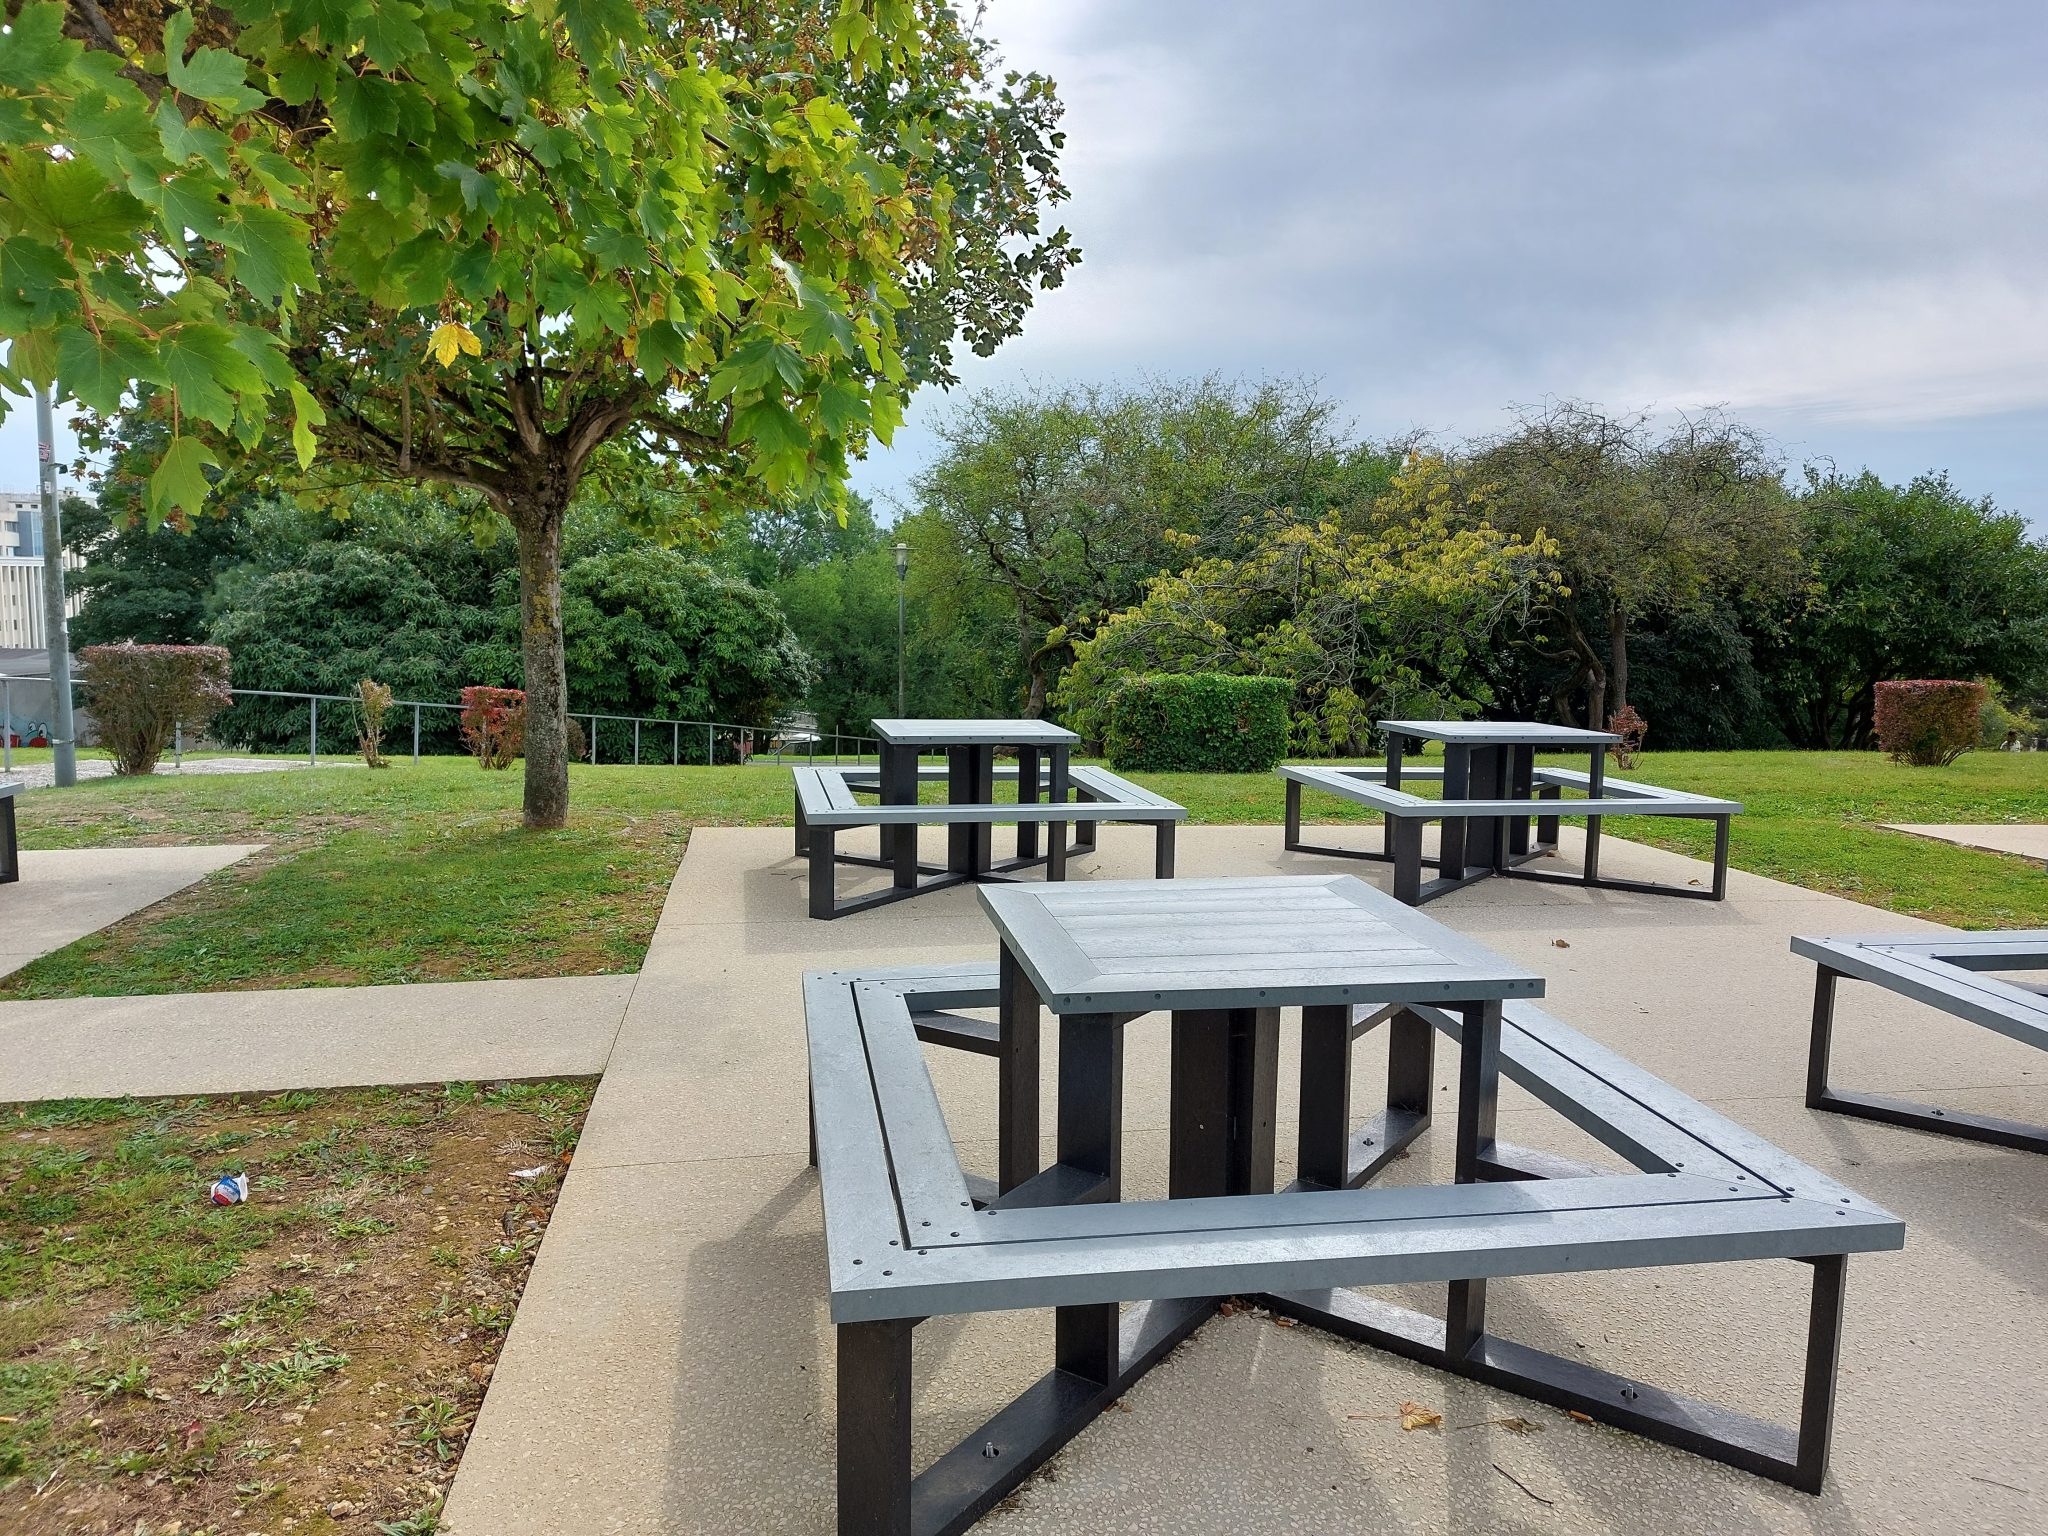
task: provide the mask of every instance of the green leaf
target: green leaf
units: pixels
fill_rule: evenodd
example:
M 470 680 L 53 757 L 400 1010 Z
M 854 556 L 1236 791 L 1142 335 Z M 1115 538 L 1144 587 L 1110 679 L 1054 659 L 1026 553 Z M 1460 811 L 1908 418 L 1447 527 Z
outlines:
M 849 379 L 833 378 L 825 383 L 818 397 L 819 415 L 827 430 L 835 437 L 844 438 L 869 425 L 869 408 L 865 394 L 858 383 Z
M 25 235 L 15 235 L 0 242 L 0 328 L 13 333 L 76 313 L 80 307 L 77 295 L 69 286 L 74 271 L 58 249 Z
M 292 440 L 301 471 L 308 468 L 316 453 L 317 443 L 313 428 L 325 424 L 326 419 L 324 411 L 303 384 L 294 381 L 288 388 L 294 409 Z
M 167 382 L 177 391 L 180 410 L 225 430 L 234 421 L 237 394 L 264 389 L 261 371 L 236 348 L 233 335 L 225 327 L 203 323 L 178 326 L 165 333 L 158 343 L 157 358 Z
M 398 0 L 377 0 L 362 18 L 361 25 L 365 50 L 378 68 L 388 74 L 396 73 L 409 57 L 427 48 L 427 38 L 417 22 L 418 8 Z
M 230 142 L 227 135 L 203 119 L 187 121 L 170 97 L 159 102 L 155 116 L 156 129 L 164 149 L 174 162 L 182 163 L 196 158 L 201 160 L 223 177 L 231 170 L 228 155 Z
M 735 435 L 739 440 L 753 442 L 765 455 L 774 456 L 807 454 L 811 440 L 793 414 L 780 403 L 772 400 L 760 400 L 735 411 L 733 423 Z
M 247 62 L 229 51 L 204 45 L 188 59 L 182 58 L 183 46 L 193 27 L 189 12 L 176 12 L 166 26 L 164 36 L 166 79 L 177 92 L 237 112 L 248 112 L 262 106 L 267 98 L 246 85 Z
M 81 323 L 72 323 L 61 332 L 57 352 L 57 371 L 66 389 L 93 411 L 108 415 L 119 410 L 124 393 L 138 380 L 160 378 L 150 350 L 138 339 L 124 330 L 105 329 L 98 335 Z
M 499 193 L 495 178 L 477 167 L 456 161 L 444 161 L 436 167 L 439 174 L 459 182 L 465 207 L 473 210 L 480 209 L 487 214 L 495 213 L 500 205 Z
M 101 172 L 82 159 L 53 160 L 31 153 L 0 166 L 0 191 L 12 204 L 12 221 L 23 232 L 87 252 L 120 253 L 133 248 L 136 231 L 148 221 L 145 206 L 123 191 L 108 186 Z
M 173 507 L 193 514 L 200 511 L 211 488 L 205 474 L 206 467 L 218 467 L 219 460 L 208 447 L 197 438 L 182 435 L 173 438 L 148 483 L 148 509 L 152 524 L 159 524 Z
M 143 155 L 153 157 L 159 139 L 151 124 L 149 113 L 141 93 L 125 81 L 118 81 L 118 92 L 85 94 L 73 103 L 66 124 L 65 142 L 110 181 L 124 177 Z
M 267 303 L 279 303 L 294 289 L 315 289 L 319 286 L 310 255 L 310 236 L 303 222 L 286 212 L 258 205 L 244 204 L 237 207 L 227 222 L 222 239 L 233 251 L 228 264 L 231 275 L 256 298 Z
M 35 3 L 24 6 L 0 36 L 0 84 L 30 91 L 44 89 L 83 52 L 83 45 L 62 36 L 65 6 L 57 3 Z
M 651 380 L 660 380 L 671 370 L 682 372 L 688 370 L 690 339 L 682 329 L 665 319 L 643 326 L 638 334 L 636 360 L 643 374 Z
M 335 76 L 335 64 L 331 57 L 303 48 L 293 48 L 271 58 L 275 93 L 287 104 L 297 106 L 327 95 Z

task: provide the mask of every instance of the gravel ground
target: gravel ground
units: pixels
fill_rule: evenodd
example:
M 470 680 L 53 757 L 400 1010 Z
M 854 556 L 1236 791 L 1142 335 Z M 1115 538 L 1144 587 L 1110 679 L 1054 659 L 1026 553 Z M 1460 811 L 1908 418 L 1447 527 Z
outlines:
M 236 774 L 304 769 L 311 765 L 301 760 L 245 757 L 188 758 L 181 767 L 164 762 L 156 771 L 159 776 L 208 774 Z M 54 765 L 47 763 L 21 765 L 4 772 L 4 776 L 31 789 L 52 787 L 54 783 Z M 79 779 L 105 778 L 114 776 L 114 763 L 105 759 L 81 759 L 77 765 Z M 321 762 L 320 767 L 362 766 L 360 762 L 336 758 Z

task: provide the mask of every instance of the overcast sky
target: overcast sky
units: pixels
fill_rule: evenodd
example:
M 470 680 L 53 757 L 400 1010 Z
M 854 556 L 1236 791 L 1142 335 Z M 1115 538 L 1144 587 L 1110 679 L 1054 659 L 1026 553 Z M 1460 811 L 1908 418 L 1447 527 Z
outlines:
M 1500 429 L 1512 404 L 1573 395 L 1619 409 L 1724 404 L 1772 435 L 1791 464 L 1819 457 L 1897 478 L 1944 466 L 1962 487 L 2048 523 L 2048 5 L 2039 0 L 1783 0 L 1368 3 L 1319 0 L 991 0 L 986 24 L 1015 65 L 1051 72 L 1067 104 L 1067 222 L 1086 255 L 1064 288 L 1042 297 L 1020 338 L 962 368 L 967 388 L 1031 380 L 1133 380 L 1152 372 L 1318 377 L 1374 438 L 1423 428 L 1450 438 Z M 857 485 L 883 500 L 902 491 L 932 445 L 921 423 L 959 401 L 931 390 L 914 401 L 909 426 L 858 470 Z M 0 489 L 34 486 L 33 412 L 18 408 L 0 430 Z
M 962 369 L 966 389 L 1030 380 L 1133 379 L 1147 373 L 1291 374 L 1317 377 L 1373 438 L 1421 428 L 1453 438 L 1502 428 L 1511 404 L 1572 395 L 1616 408 L 1726 406 L 1769 434 L 1792 465 L 1820 457 L 1901 479 L 1932 466 L 2048 528 L 2048 5 L 1871 0 L 1393 4 L 1297 0 L 991 0 L 986 25 L 1014 65 L 1052 74 L 1067 105 L 1067 223 L 1085 256 L 1064 287 L 1039 299 L 1022 336 Z M 881 499 L 899 493 L 932 446 L 919 424 L 959 403 L 959 391 L 920 395 L 893 449 L 877 449 L 856 482 Z

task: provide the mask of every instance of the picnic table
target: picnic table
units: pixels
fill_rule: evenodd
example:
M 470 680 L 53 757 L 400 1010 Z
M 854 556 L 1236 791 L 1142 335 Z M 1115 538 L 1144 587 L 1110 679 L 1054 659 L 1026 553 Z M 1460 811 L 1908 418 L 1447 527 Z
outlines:
M 1278 1314 L 1817 1492 L 1826 1466 L 1847 1254 L 1900 1246 L 1901 1223 L 1534 1008 L 1544 980 L 1348 875 L 984 887 L 979 896 L 1001 939 L 996 966 L 938 963 L 807 975 L 814 1161 L 820 1168 L 837 1347 L 839 1531 L 924 1536 L 962 1533 L 1234 1295 L 1257 1297 Z M 1488 1278 L 1760 1258 L 1797 1259 L 1812 1278 L 1798 1425 L 1793 1431 L 1502 1339 L 1485 1329 Z M 1053 1370 L 925 1470 L 912 1476 L 912 1334 L 927 1318 L 1024 1307 L 1053 1309 Z M 1170 1015 L 1168 1194 L 1164 1201 L 1123 1200 L 1124 1025 L 1162 1010 Z M 959 1163 L 920 1050 L 920 1040 L 1001 1057 L 1001 1190 L 980 1192 Z M 1505 1075 L 1594 1136 L 1637 1170 L 1610 1174 L 1502 1145 L 1495 1136 L 1499 1080 Z M 1432 1042 L 1440 1033 L 1457 1043 L 1454 1185 L 1376 1189 L 1362 1187 L 1429 1124 L 1435 1101 Z M 1280 1010 L 1302 1010 L 1301 1095 L 1295 1183 L 1274 1190 Z M 1390 1026 L 1386 1110 L 1352 1130 L 1352 1044 Z M 1038 1036 L 1048 1011 L 1060 1037 L 1055 1161 L 1039 1168 Z M 1408 1311 L 1349 1288 L 1436 1281 L 1447 1286 L 1443 1317 Z M 958 1012 L 995 1007 L 995 1024 Z
M 927 751 L 945 753 L 949 805 L 989 805 L 994 799 L 994 760 L 999 749 L 1014 748 L 1018 757 L 1018 799 L 1021 804 L 1037 802 L 1044 758 L 1047 799 L 1056 804 L 1069 799 L 1069 757 L 1080 738 L 1072 731 L 1040 719 L 877 719 L 872 723 L 879 742 L 879 789 L 883 805 L 909 805 L 919 799 L 919 760 Z M 993 870 L 991 821 L 970 821 L 949 825 L 947 870 L 972 879 Z M 881 833 L 884 860 L 903 858 L 915 863 L 916 824 L 883 826 Z M 1017 835 L 1017 863 L 1035 861 L 1038 856 L 1038 823 L 1020 820 Z
M 1290 851 L 1385 861 L 1394 864 L 1396 896 L 1415 906 L 1494 874 L 1620 890 L 1723 899 L 1726 890 L 1729 822 L 1742 806 L 1729 800 L 1605 776 L 1606 750 L 1620 739 L 1612 733 L 1537 722 L 1389 720 L 1378 722 L 1387 742 L 1384 767 L 1286 764 L 1277 770 L 1287 782 L 1284 845 Z M 1660 815 L 1713 821 L 1716 830 L 1711 884 L 1684 886 L 1603 876 L 1600 869 L 1602 819 L 1621 815 Z M 1302 835 L 1302 789 L 1311 788 L 1380 811 L 1386 831 L 1379 851 L 1309 843 Z M 1581 873 L 1524 867 L 1556 853 L 1562 817 L 1582 818 L 1586 823 Z M 1423 879 L 1422 831 L 1430 820 L 1440 823 L 1435 879 Z M 1535 765 L 1538 751 L 1585 751 L 1586 771 Z M 1406 767 L 1407 757 L 1431 739 L 1445 744 L 1442 769 Z M 1436 782 L 1441 793 L 1432 799 L 1411 792 L 1403 783 Z

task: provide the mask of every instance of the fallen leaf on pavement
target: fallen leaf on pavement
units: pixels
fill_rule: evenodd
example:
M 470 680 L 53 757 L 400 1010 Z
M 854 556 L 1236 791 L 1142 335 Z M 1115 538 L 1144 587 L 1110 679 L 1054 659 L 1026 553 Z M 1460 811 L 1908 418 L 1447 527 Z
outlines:
M 1442 1414 L 1420 1404 L 1410 1401 L 1404 1401 L 1399 1405 L 1400 1427 L 1405 1431 L 1437 1427 L 1442 1424 Z

